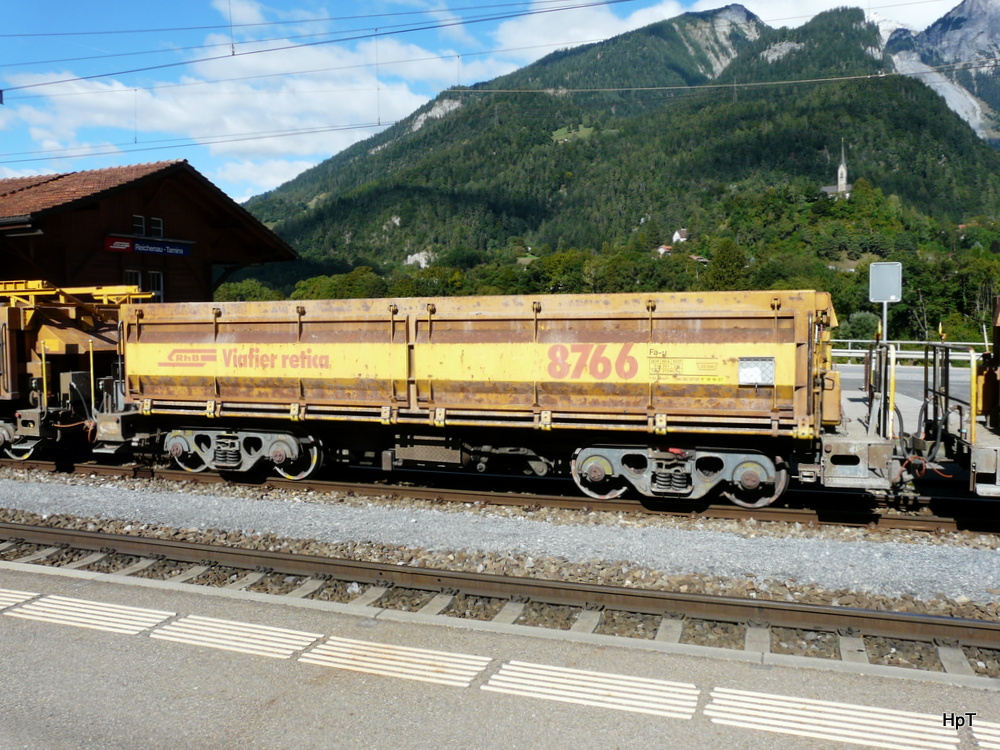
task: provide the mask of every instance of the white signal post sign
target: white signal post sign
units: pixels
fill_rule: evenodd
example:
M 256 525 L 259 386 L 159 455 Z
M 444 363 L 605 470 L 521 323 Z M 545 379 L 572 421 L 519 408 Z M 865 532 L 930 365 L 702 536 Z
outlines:
M 902 264 L 898 262 L 879 262 L 870 264 L 869 291 L 870 302 L 881 302 L 883 306 L 882 335 L 883 342 L 888 340 L 887 317 L 888 304 L 901 301 L 902 287 Z

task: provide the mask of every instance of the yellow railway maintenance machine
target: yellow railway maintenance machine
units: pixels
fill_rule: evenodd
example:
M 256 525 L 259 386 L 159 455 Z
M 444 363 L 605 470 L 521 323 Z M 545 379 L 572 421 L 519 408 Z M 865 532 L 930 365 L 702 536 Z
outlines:
M 120 364 L 118 352 L 118 312 L 123 303 L 148 299 L 150 295 L 132 286 L 57 288 L 44 281 L 0 281 L 0 446 L 12 458 L 26 459 L 43 443 L 71 444 L 93 438 L 97 411 L 121 408 L 121 394 L 115 392 L 112 374 Z

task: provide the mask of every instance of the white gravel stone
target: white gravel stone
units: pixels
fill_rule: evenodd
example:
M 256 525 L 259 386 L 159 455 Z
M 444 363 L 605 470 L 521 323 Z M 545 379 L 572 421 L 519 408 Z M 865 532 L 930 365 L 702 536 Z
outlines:
M 1000 585 L 1000 554 L 994 537 L 958 535 L 957 539 L 975 544 L 945 544 L 935 535 L 907 533 L 905 541 L 871 542 L 833 538 L 833 532 L 802 534 L 788 526 L 739 522 L 670 524 L 619 514 L 561 512 L 557 523 L 546 513 L 429 507 L 427 503 L 331 502 L 331 497 L 280 493 L 281 502 L 261 488 L 230 488 L 178 485 L 186 491 L 157 491 L 159 485 L 93 479 L 95 486 L 68 481 L 0 480 L 0 506 L 46 516 L 71 515 L 187 529 L 230 531 L 335 544 L 348 543 L 418 551 L 405 558 L 406 564 L 422 564 L 422 553 L 445 559 L 454 551 L 515 561 L 520 573 L 543 576 L 555 565 L 585 565 L 619 569 L 625 585 L 646 585 L 647 570 L 665 576 L 696 576 L 702 579 L 739 579 L 758 591 L 769 591 L 768 581 L 885 596 L 996 604 L 1000 599 L 995 587 Z M 620 577 L 616 569 L 608 579 Z

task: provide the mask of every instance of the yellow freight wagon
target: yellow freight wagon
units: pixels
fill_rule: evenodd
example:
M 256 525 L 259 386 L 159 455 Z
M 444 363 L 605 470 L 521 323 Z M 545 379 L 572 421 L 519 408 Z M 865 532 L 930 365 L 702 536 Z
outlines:
M 568 471 L 586 494 L 610 498 L 632 487 L 650 496 L 698 498 L 719 484 L 738 503 L 760 505 L 775 499 L 787 484 L 789 458 L 840 421 L 839 385 L 829 363 L 828 329 L 837 324 L 828 294 L 809 290 L 664 294 L 577 295 L 125 305 L 122 309 L 125 397 L 143 415 L 161 415 L 169 429 L 165 446 L 184 467 L 244 470 L 264 459 L 288 477 L 307 477 L 324 459 L 394 468 L 412 466 L 492 470 L 501 465 L 536 474 Z

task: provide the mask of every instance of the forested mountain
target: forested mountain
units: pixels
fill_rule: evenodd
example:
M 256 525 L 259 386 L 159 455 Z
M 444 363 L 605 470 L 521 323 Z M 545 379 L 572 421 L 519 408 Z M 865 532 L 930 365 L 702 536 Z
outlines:
M 994 224 L 982 217 L 1000 214 L 1000 158 L 932 91 L 917 80 L 896 76 L 877 28 L 856 8 L 823 13 L 798 29 L 772 29 L 737 4 L 718 11 L 680 16 L 604 42 L 553 54 L 508 76 L 467 88 L 450 90 L 390 129 L 337 155 L 270 193 L 252 199 L 246 207 L 299 249 L 305 261 L 268 275 L 271 282 L 301 297 L 706 288 L 803 285 L 833 288 L 845 313 L 865 308 L 856 285 L 842 270 L 900 253 L 939 253 L 994 244 Z M 893 314 L 907 317 L 912 329 L 937 324 L 933 317 L 982 316 L 989 277 L 968 282 L 963 305 L 951 298 L 914 312 L 898 304 Z M 850 200 L 832 200 L 818 189 L 834 182 L 842 146 L 855 188 Z M 671 239 L 681 227 L 692 237 L 682 247 Z M 662 256 L 654 250 L 665 243 L 676 249 Z M 961 223 L 976 223 L 975 233 L 955 228 Z

